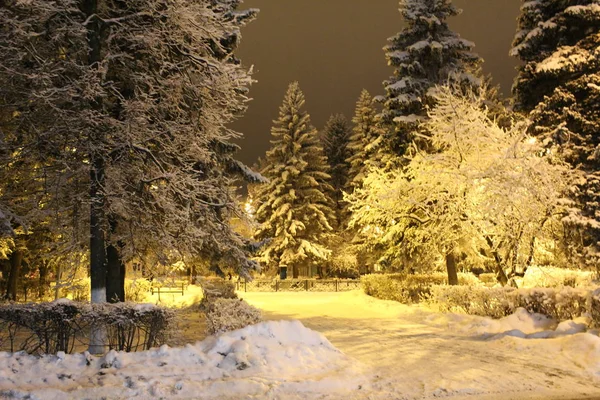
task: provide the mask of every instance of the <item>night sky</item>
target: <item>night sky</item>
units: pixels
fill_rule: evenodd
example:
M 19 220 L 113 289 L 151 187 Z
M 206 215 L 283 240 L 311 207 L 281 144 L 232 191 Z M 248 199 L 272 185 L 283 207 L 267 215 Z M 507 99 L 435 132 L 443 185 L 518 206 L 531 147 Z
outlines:
M 398 8 L 398 0 L 245 0 L 243 8 L 260 8 L 259 18 L 242 30 L 243 41 L 237 53 L 246 66 L 254 65 L 256 83 L 251 88 L 252 101 L 245 116 L 232 126 L 246 137 L 240 142 L 242 149 L 238 158 L 251 165 L 270 148 L 270 128 L 278 113 L 287 85 L 296 79 L 307 97 L 306 107 L 315 126 L 320 130 L 331 114 L 341 113 L 351 120 L 356 101 L 363 87 L 375 95 L 383 94 L 382 82 L 393 72 L 387 65 L 382 47 L 387 43 L 386 39 L 400 31 L 403 23 Z M 450 21 L 451 27 L 465 38 L 476 43 L 476 51 L 485 59 L 484 72 L 492 75 L 504 94 L 509 96 L 517 62 L 508 55 L 516 27 L 516 19 L 519 13 L 520 0 L 454 0 L 455 5 L 464 10 L 462 14 Z

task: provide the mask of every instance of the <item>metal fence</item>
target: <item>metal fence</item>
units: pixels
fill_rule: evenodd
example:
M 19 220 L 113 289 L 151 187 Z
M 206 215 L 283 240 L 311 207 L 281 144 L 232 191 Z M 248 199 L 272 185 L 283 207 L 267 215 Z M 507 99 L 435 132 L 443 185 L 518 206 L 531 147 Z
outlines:
M 319 292 L 334 292 L 354 290 L 360 288 L 360 280 L 345 280 L 337 279 L 333 280 L 311 279 L 267 280 L 260 280 L 256 279 L 251 281 L 240 281 L 236 282 L 236 290 L 247 292 L 277 292 L 281 291 L 292 292 L 308 291 Z

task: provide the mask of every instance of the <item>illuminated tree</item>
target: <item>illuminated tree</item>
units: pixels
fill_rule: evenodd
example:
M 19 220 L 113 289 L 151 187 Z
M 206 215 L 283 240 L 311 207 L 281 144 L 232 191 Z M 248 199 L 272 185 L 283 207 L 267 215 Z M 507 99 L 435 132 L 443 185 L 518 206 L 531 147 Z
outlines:
M 260 240 L 271 239 L 261 250 L 261 260 L 271 268 L 286 266 L 292 271 L 294 277 L 298 277 L 300 268 L 310 268 L 318 262 L 326 260 L 331 253 L 324 245 L 327 234 L 332 230 L 331 223 L 336 216 L 331 208 L 331 201 L 327 195 L 332 189 L 328 182 L 330 178 L 327 172 L 327 163 L 317 136 L 317 130 L 311 126 L 309 114 L 303 110 L 305 98 L 299 87 L 298 83 L 294 81 L 289 87 L 271 132 L 273 137 L 271 149 L 266 154 L 265 167 L 261 172 L 270 182 L 258 188 L 254 199 L 257 204 L 255 218 L 261 224 L 255 236 Z
M 600 179 L 599 168 L 600 130 L 600 59 L 598 49 L 600 42 L 600 4 L 596 0 L 574 1 L 555 1 L 525 2 L 521 9 L 518 31 L 515 37 L 511 54 L 523 61 L 513 88 L 516 109 L 530 114 L 532 121 L 531 132 L 538 137 L 550 151 L 558 154 L 571 165 L 581 170 L 583 175 L 571 196 L 577 203 L 569 217 L 564 219 L 570 235 L 567 245 L 572 255 L 576 255 L 583 264 L 596 264 L 600 256 Z
M 433 105 L 434 99 L 430 92 L 434 86 L 446 84 L 449 80 L 457 82 L 467 87 L 480 85 L 480 80 L 474 73 L 481 59 L 473 52 L 474 43 L 463 39 L 449 28 L 447 22 L 448 18 L 458 15 L 460 11 L 452 5 L 451 0 L 400 0 L 400 8 L 406 27 L 396 35 L 388 39 L 389 44 L 384 47 L 388 64 L 394 68 L 394 75 L 384 82 L 386 94 L 383 99 L 383 121 L 390 130 L 385 145 L 391 155 L 403 155 L 409 147 L 412 141 L 419 138 L 419 123 L 427 117 L 426 107 Z
M 354 125 L 348 146 L 350 153 L 347 161 L 350 165 L 349 175 L 350 183 L 352 188 L 359 187 L 362 185 L 362 181 L 367 174 L 369 166 L 374 166 L 378 165 L 380 156 L 380 148 L 385 132 L 380 126 L 377 117 L 377 111 L 375 107 L 373 98 L 368 91 L 363 90 L 356 104 L 355 114 L 352 120 Z
M 363 187 L 348 197 L 353 213 L 351 224 L 359 228 L 368 245 L 384 247 L 380 262 L 391 267 L 396 262 L 404 263 L 401 268 L 429 268 L 431 261 L 444 259 L 450 283 L 457 283 L 456 270 L 457 256 L 465 257 L 474 262 L 486 260 L 494 264 L 500 281 L 505 285 L 514 275 L 522 275 L 533 260 L 536 248 L 547 240 L 554 241 L 552 228 L 564 214 L 563 197 L 572 181 L 571 170 L 546 152 L 536 140 L 526 135 L 526 127 L 520 124 L 508 130 L 499 127 L 481 108 L 483 99 L 477 96 L 457 97 L 449 88 L 440 87 L 435 97 L 437 105 L 431 112 L 423 127 L 431 133 L 432 152 L 420 152 L 416 148 L 405 168 L 387 172 L 383 169 L 375 170 L 365 179 Z

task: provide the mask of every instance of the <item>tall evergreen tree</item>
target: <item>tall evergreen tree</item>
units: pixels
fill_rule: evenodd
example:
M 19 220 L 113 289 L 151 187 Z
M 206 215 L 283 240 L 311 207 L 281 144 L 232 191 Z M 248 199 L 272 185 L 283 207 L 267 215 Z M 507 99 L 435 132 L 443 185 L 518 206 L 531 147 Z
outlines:
M 350 186 L 353 188 L 361 187 L 362 183 L 368 172 L 369 166 L 378 166 L 380 159 L 380 148 L 383 141 L 385 130 L 381 128 L 377 115 L 378 114 L 374 104 L 374 99 L 367 90 L 363 90 L 356 104 L 355 113 L 352 122 L 354 125 L 348 146 L 349 154 L 347 161 L 350 165 L 349 174 Z
M 569 228 L 571 236 L 568 243 L 570 255 L 579 255 L 581 261 L 593 264 L 600 259 L 600 71 L 600 0 L 547 0 L 549 1 L 526 2 L 522 6 L 518 30 L 510 53 L 524 62 L 520 69 L 513 88 L 516 109 L 531 114 L 531 131 L 541 139 L 550 151 L 560 153 L 566 161 L 581 171 L 582 178 L 572 195 L 576 203 L 572 214 L 563 220 Z
M 319 142 L 316 129 L 311 126 L 309 114 L 303 110 L 305 98 L 296 81 L 289 86 L 279 113 L 279 118 L 275 121 L 271 133 L 273 137 L 271 149 L 267 152 L 265 161 L 266 166 L 261 173 L 271 181 L 258 189 L 255 200 L 257 204 L 256 219 L 261 225 L 255 236 L 259 239 L 273 239 L 261 249 L 263 262 L 272 268 L 286 265 L 296 278 L 303 267 L 310 268 L 317 263 L 327 259 L 331 253 L 324 245 L 328 232 L 332 231 L 331 222 L 334 217 L 327 194 L 331 189 L 325 156 Z
M 123 279 L 123 262 L 149 252 L 162 259 L 199 255 L 225 257 L 245 275 L 254 265 L 246 256 L 243 240 L 227 226 L 228 215 L 237 211 L 232 173 L 243 173 L 252 179 L 251 171 L 231 157 L 236 148 L 230 141 L 239 135 L 226 126 L 244 110 L 250 77 L 232 54 L 239 40 L 239 28 L 257 12 L 237 12 L 237 0 L 166 1 L 60 0 L 52 2 L 26 2 L 10 0 L 0 4 L 0 101 L 12 119 L 9 123 L 17 128 L 11 136 L 3 130 L 0 144 L 3 154 L 10 154 L 27 169 L 41 171 L 45 192 L 57 195 L 54 201 L 43 203 L 47 210 L 62 208 L 63 200 L 72 203 L 66 209 L 73 224 L 83 219 L 90 232 L 82 241 L 90 251 L 93 302 L 111 300 L 114 293 L 122 300 L 121 288 L 107 288 L 107 283 Z
M 346 213 L 343 201 L 343 191 L 347 189 L 349 181 L 349 171 L 350 165 L 347 160 L 349 156 L 349 151 L 348 146 L 351 132 L 349 124 L 345 116 L 340 114 L 330 116 L 322 132 L 321 138 L 323 145 L 323 150 L 326 157 L 329 168 L 329 173 L 331 177 L 330 182 L 333 190 L 331 197 L 336 213 L 336 225 L 339 229 L 343 227 Z
M 392 155 L 403 155 L 412 141 L 419 137 L 418 124 L 426 118 L 426 107 L 435 103 L 430 91 L 435 85 L 446 84 L 449 80 L 470 86 L 480 86 L 480 79 L 474 74 L 481 60 L 473 51 L 474 43 L 463 39 L 450 29 L 447 23 L 448 18 L 459 14 L 459 10 L 452 4 L 451 0 L 400 0 L 400 10 L 407 26 L 396 35 L 388 39 L 389 43 L 384 49 L 389 65 L 395 68 L 394 75 L 384 82 L 386 93 L 382 100 L 384 105 L 382 118 L 389 130 L 385 146 Z

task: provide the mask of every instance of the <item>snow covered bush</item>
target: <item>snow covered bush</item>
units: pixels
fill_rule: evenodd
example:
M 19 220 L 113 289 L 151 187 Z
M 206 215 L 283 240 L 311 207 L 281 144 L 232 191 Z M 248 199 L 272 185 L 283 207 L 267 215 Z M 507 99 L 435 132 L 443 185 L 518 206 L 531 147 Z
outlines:
M 590 271 L 572 270 L 546 266 L 544 267 L 537 267 L 528 269 L 525 275 L 522 283 L 523 287 L 554 287 L 556 288 L 566 286 L 578 287 L 583 286 L 592 286 L 594 278 L 594 273 Z
M 229 298 L 218 298 L 210 302 L 206 311 L 207 333 L 211 335 L 243 328 L 249 325 L 252 325 L 262 321 L 262 318 L 260 310 L 250 305 L 241 299 Z
M 146 279 L 136 279 L 132 280 L 126 280 L 125 285 L 126 300 L 133 302 L 143 302 L 145 299 L 147 294 L 151 289 L 152 283 Z
M 107 304 L 92 305 L 91 310 L 85 315 L 85 319 L 91 324 L 100 324 L 107 327 L 107 344 L 110 349 L 129 352 L 140 350 L 147 350 L 165 343 L 170 334 L 175 322 L 175 312 L 170 309 L 149 304 L 120 303 Z
M 458 286 L 433 286 L 427 302 L 437 305 L 442 312 L 456 312 L 482 316 L 488 316 L 494 318 L 501 318 L 511 314 L 515 310 L 510 306 L 509 295 L 515 288 L 490 288 L 492 289 Z
M 483 273 L 478 276 L 479 281 L 485 285 L 488 286 L 493 286 L 498 283 L 496 273 Z
M 416 303 L 429 296 L 431 288 L 436 285 L 448 285 L 448 279 L 447 274 L 441 273 L 435 273 L 431 274 L 389 274 L 385 275 L 377 274 L 366 275 L 361 278 L 361 282 L 364 292 L 369 295 L 380 299 L 397 301 L 407 304 Z M 474 286 L 481 285 L 479 281 L 474 275 L 466 273 L 458 274 L 459 285 L 470 286 Z
M 203 301 L 205 300 L 209 301 L 215 298 L 225 298 L 232 299 L 237 298 L 235 291 L 235 284 L 231 281 L 226 280 L 221 278 L 203 278 L 200 282 L 203 292 Z
M 2 328 L 0 342 L 5 341 L 9 343 L 8 349 L 12 352 L 21 350 L 31 354 L 53 354 L 60 351 L 70 353 L 77 349 L 87 348 L 89 342 L 89 330 L 92 325 L 104 326 L 107 330 L 108 348 L 117 350 L 132 351 L 150 348 L 164 343 L 174 322 L 174 311 L 153 305 L 141 305 L 130 303 L 106 304 L 85 304 L 64 299 L 48 303 L 14 304 L 0 305 L 0 324 Z
M 571 320 L 580 316 L 585 313 L 594 314 L 593 309 L 600 307 L 600 299 L 595 307 L 591 300 L 592 296 L 590 292 L 586 290 L 566 287 L 559 290 L 551 288 L 519 289 L 507 287 L 498 288 L 449 286 L 433 286 L 427 302 L 437 305 L 442 312 L 459 312 L 473 315 L 486 316 L 494 318 L 501 318 L 512 314 L 519 308 L 523 308 L 532 313 L 539 313 L 560 321 Z M 598 310 L 596 320 L 600 323 L 600 312 Z
M 403 289 L 400 281 L 393 279 L 386 275 L 372 274 L 368 275 L 361 276 L 361 283 L 364 293 L 379 299 L 386 300 L 391 300 L 398 301 L 402 303 L 409 303 L 410 301 Z

